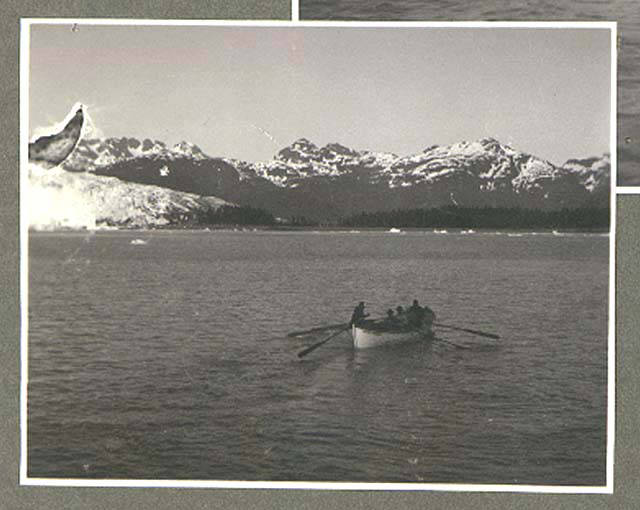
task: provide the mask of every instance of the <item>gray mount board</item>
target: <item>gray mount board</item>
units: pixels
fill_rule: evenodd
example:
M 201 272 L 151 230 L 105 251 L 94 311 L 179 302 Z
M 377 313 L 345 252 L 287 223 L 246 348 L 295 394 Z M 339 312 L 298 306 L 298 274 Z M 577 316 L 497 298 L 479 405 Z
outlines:
M 7 1 L 2 4 L 2 30 L 0 34 L 3 49 L 2 98 L 0 104 L 3 132 L 0 154 L 0 258 L 0 352 L 2 364 L 0 390 L 2 417 L 0 428 L 0 470 L 2 507 L 16 509 L 134 508 L 147 509 L 182 508 L 438 508 L 446 509 L 479 508 L 567 509 L 640 508 L 640 493 L 637 473 L 640 469 L 637 430 L 639 417 L 640 383 L 637 368 L 640 364 L 638 333 L 640 329 L 639 299 L 640 273 L 637 262 L 640 257 L 640 196 L 622 196 L 618 197 L 617 286 L 617 422 L 614 495 L 563 495 L 488 493 L 339 492 L 279 490 L 226 490 L 146 489 L 19 487 L 18 482 L 19 448 L 19 278 L 18 178 L 19 102 L 18 86 L 19 17 L 81 17 L 176 18 L 283 19 L 290 15 L 290 7 L 286 2 L 246 0 L 213 2 L 113 2 L 90 5 L 75 1 L 45 2 Z

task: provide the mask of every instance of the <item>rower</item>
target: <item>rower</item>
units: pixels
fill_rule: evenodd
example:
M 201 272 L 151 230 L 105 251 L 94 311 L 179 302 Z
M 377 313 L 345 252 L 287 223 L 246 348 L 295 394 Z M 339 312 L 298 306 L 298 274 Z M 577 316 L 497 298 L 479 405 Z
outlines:
M 395 325 L 399 322 L 397 318 L 394 314 L 394 310 L 390 308 L 390 309 L 387 310 L 387 317 L 385 318 L 385 322 L 390 325 Z
M 408 325 L 409 317 L 409 316 L 406 310 L 400 305 L 396 307 L 396 314 L 395 319 L 399 327 L 404 327 Z
M 423 310 L 420 306 L 417 300 L 414 299 L 412 305 L 407 312 L 407 318 L 409 325 L 413 327 L 418 328 L 422 325 L 423 319 Z
M 436 316 L 435 312 L 427 306 L 426 305 L 421 307 L 423 315 L 423 319 L 430 323 L 434 322 L 436 320 Z
M 369 314 L 365 314 L 364 310 L 365 308 L 365 304 L 362 300 L 355 308 L 352 314 L 350 325 L 357 325 L 362 322 L 362 320 L 369 316 Z
M 419 306 L 418 300 L 414 300 L 412 305 L 409 310 L 416 318 L 416 324 L 419 318 L 419 326 L 421 326 L 423 322 L 433 323 L 436 317 L 435 313 L 427 306 Z

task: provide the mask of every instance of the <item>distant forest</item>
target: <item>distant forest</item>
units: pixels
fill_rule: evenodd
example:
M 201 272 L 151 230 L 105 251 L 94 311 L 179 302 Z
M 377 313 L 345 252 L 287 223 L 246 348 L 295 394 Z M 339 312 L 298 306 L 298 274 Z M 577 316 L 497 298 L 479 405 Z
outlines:
M 244 225 L 267 226 L 276 225 L 276 218 L 270 213 L 263 209 L 246 206 L 237 207 L 235 206 L 224 205 L 215 209 L 211 208 L 203 215 L 198 218 L 198 223 L 206 225 Z
M 610 221 L 610 210 L 606 208 L 585 208 L 548 211 L 516 208 L 468 207 L 447 206 L 438 208 L 402 209 L 380 212 L 364 212 L 343 218 L 331 223 L 319 222 L 309 218 L 298 216 L 279 221 L 269 212 L 263 209 L 246 206 L 237 207 L 225 205 L 215 209 L 211 209 L 197 218 L 196 222 L 202 225 L 273 226 L 305 227 L 384 228 L 462 228 L 523 229 L 545 228 L 550 229 L 600 230 L 608 230 Z
M 550 211 L 516 208 L 466 207 L 450 206 L 428 209 L 409 209 L 357 214 L 340 220 L 339 225 L 345 227 L 384 227 L 429 228 L 439 227 L 460 228 L 528 229 L 537 228 L 592 230 L 608 229 L 610 222 L 610 208 L 590 208 L 566 209 Z

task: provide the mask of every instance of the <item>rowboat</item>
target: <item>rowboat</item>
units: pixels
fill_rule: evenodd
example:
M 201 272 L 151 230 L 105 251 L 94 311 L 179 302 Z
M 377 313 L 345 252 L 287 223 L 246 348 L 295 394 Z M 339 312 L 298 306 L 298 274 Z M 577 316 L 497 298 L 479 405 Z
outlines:
M 302 358 L 351 328 L 354 349 L 361 350 L 386 345 L 402 344 L 412 342 L 424 342 L 436 339 L 433 329 L 433 325 L 446 330 L 459 331 L 494 339 L 500 339 L 498 335 L 473 329 L 435 322 L 435 313 L 428 307 L 420 308 L 416 299 L 413 304 L 405 314 L 398 306 L 398 315 L 394 315 L 390 309 L 387 317 L 379 319 L 365 319 L 368 315 L 364 314 L 364 302 L 360 302 L 353 313 L 351 321 L 347 324 L 337 324 L 289 333 L 288 336 L 297 336 L 317 333 L 321 331 L 334 330 L 334 332 L 326 338 L 311 345 L 298 353 L 298 357 Z M 436 340 L 460 349 L 468 349 L 470 348 L 441 338 Z
M 352 331 L 353 345 L 355 349 L 365 349 L 379 346 L 387 344 L 394 344 L 429 340 L 433 339 L 434 335 L 431 322 L 426 321 L 419 327 L 412 327 L 408 325 L 386 320 L 379 321 L 369 320 L 364 320 L 352 326 Z

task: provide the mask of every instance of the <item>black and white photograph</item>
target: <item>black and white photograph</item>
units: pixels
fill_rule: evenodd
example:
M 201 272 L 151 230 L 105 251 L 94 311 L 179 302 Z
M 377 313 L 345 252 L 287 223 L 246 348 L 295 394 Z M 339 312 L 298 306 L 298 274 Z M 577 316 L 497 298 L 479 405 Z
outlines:
M 610 493 L 613 488 L 614 268 L 615 98 L 616 31 L 614 23 L 456 24 L 206 23 L 23 19 L 21 51 L 22 439 L 21 483 L 40 485 L 235 487 L 572 492 Z
M 618 154 L 617 177 L 618 186 L 631 187 L 626 191 L 640 191 L 640 6 L 636 0 L 562 0 L 551 2 L 543 0 L 496 0 L 482 1 L 448 0 L 386 0 L 382 2 L 372 2 L 368 0 L 298 0 L 301 20 L 390 21 L 508 21 L 618 21 L 618 108 L 617 113 L 618 137 L 617 150 Z

